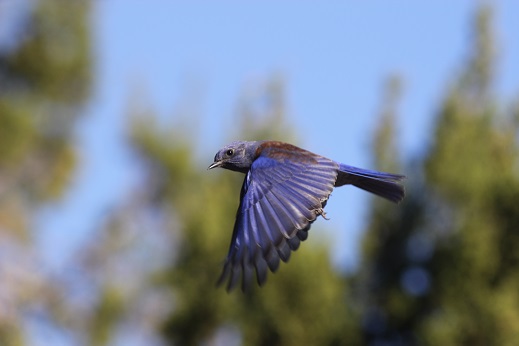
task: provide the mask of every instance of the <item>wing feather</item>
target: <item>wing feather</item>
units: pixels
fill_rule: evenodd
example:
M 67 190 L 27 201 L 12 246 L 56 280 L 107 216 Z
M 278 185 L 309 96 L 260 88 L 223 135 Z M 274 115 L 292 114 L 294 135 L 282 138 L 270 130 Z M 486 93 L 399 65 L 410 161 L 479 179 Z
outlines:
M 238 210 L 229 252 L 221 275 L 218 282 L 220 284 L 227 281 L 227 289 L 232 290 L 242 278 L 241 290 L 248 290 L 255 272 L 256 280 L 260 286 L 266 281 L 268 270 L 274 272 L 278 269 L 280 261 L 287 262 L 292 252 L 298 249 L 301 241 L 307 240 L 310 225 L 320 213 L 334 186 L 338 172 L 338 164 L 328 159 L 304 151 L 304 155 L 312 155 L 299 162 L 284 158 L 279 154 L 277 159 L 260 155 L 253 163 L 243 183 L 240 206 Z

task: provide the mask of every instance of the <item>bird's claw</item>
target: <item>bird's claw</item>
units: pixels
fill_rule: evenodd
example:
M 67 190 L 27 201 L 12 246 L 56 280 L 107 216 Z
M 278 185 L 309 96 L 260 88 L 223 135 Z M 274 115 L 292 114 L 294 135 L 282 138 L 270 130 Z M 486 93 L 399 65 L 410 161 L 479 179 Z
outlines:
M 326 213 L 325 213 L 324 209 L 320 208 L 316 210 L 317 215 L 323 216 L 322 217 L 326 220 L 330 220 L 330 219 L 326 217 Z

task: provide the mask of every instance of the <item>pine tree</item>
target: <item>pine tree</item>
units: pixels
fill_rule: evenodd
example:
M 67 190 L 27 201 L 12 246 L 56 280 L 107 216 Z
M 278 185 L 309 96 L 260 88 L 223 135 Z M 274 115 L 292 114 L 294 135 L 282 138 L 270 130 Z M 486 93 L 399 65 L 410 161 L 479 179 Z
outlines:
M 517 221 L 515 214 L 518 193 L 516 128 L 513 118 L 501 112 L 507 107 L 497 107 L 493 86 L 495 64 L 494 57 L 491 9 L 484 7 L 479 10 L 475 20 L 472 50 L 458 78 L 448 92 L 438 114 L 434 142 L 424 160 L 409 168 L 408 175 L 414 176 L 408 184 L 408 195 L 400 210 L 389 221 L 376 212 L 380 206 L 374 205 L 373 218 L 365 241 L 364 266 L 356 284 L 364 290 L 365 338 L 367 343 L 442 345 L 513 345 L 518 338 L 519 284 L 515 253 Z

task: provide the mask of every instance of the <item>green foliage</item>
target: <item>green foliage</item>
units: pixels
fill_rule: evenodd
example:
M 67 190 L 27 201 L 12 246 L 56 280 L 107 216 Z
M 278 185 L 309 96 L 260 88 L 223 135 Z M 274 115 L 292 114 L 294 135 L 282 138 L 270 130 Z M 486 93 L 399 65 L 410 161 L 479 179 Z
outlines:
M 377 169 L 407 173 L 407 197 L 399 207 L 374 199 L 369 213 L 370 221 L 363 243 L 363 255 L 358 272 L 346 278 L 330 266 L 328 244 L 320 239 L 318 226 L 310 230 L 310 238 L 276 274 L 271 274 L 265 287 L 230 294 L 214 286 L 229 246 L 243 175 L 226 171 L 205 171 L 209 162 L 198 162 L 196 154 L 201 147 L 183 127 L 160 124 L 152 112 L 131 117 L 129 141 L 136 154 L 143 180 L 123 205 L 108 213 L 107 220 L 80 253 L 76 274 L 84 291 L 77 301 L 63 293 L 62 282 L 45 276 L 35 255 L 31 226 L 33 211 L 64 192 L 77 160 L 72 144 L 72 129 L 90 90 L 89 2 L 47 1 L 36 2 L 23 33 L 12 50 L 0 52 L 0 248 L 10 260 L 0 263 L 0 274 L 14 269 L 16 276 L 2 275 L 0 291 L 4 303 L 0 312 L 0 345 L 26 345 L 25 312 L 30 314 L 35 305 L 60 326 L 87 344 L 107 345 L 119 342 L 121 335 L 135 327 L 144 330 L 149 337 L 163 343 L 185 345 L 239 343 L 246 345 L 339 345 L 382 344 L 457 345 L 514 345 L 519 338 L 519 246 L 518 109 L 499 104 L 492 84 L 496 68 L 491 10 L 484 7 L 476 15 L 470 53 L 439 107 L 432 144 L 425 156 L 406 166 L 398 155 L 396 121 L 401 82 L 395 77 L 387 82 L 373 148 Z M 231 138 L 249 139 L 268 138 L 295 142 L 285 122 L 287 112 L 284 80 L 277 75 L 264 85 L 248 87 L 240 98 Z
M 281 266 L 279 275 L 272 275 L 266 287 L 258 288 L 247 294 L 236 292 L 228 295 L 223 288 L 216 288 L 215 283 L 221 270 L 232 233 L 235 212 L 238 206 L 239 192 L 244 176 L 238 173 L 217 171 L 207 172 L 208 161 L 201 168 L 193 159 L 196 144 L 180 139 L 182 135 L 149 123 L 149 118 L 137 118 L 133 133 L 133 139 L 146 164 L 148 174 L 146 184 L 152 194 L 149 198 L 152 206 L 174 217 L 173 227 L 165 230 L 176 234 L 174 248 L 176 253 L 171 263 L 161 272 L 155 275 L 160 285 L 170 290 L 174 299 L 174 310 L 165 318 L 161 329 L 166 339 L 177 344 L 186 345 L 199 344 L 210 340 L 229 325 L 239 329 L 243 343 L 256 345 L 343 344 L 357 337 L 354 319 L 348 306 L 345 282 L 332 270 L 325 247 L 306 242 L 291 260 L 290 266 Z M 284 133 L 282 101 L 259 103 L 270 105 L 263 108 L 255 108 L 255 98 L 241 104 L 243 112 L 263 112 L 262 118 L 268 120 L 251 126 L 250 121 L 244 121 L 244 131 L 246 138 L 272 138 Z M 268 100 L 282 100 L 282 85 L 278 79 L 266 88 L 264 97 Z
M 2 88 L 7 87 L 15 93 L 25 92 L 27 96 L 33 96 L 46 101 L 57 102 L 75 105 L 84 101 L 89 91 L 90 79 L 90 56 L 89 31 L 87 11 L 90 6 L 88 2 L 56 0 L 38 2 L 23 36 L 15 50 L 1 57 L 1 71 L 5 73 L 5 78 L 2 83 Z
M 31 5 L 27 18 L 21 23 L 13 23 L 20 26 L 20 37 L 14 37 L 15 46 L 0 51 L 0 248 L 2 254 L 0 295 L 2 299 L 0 315 L 0 345 L 25 345 L 27 337 L 24 328 L 25 315 L 36 308 L 51 312 L 54 308 L 47 299 L 53 296 L 59 296 L 60 287 L 43 273 L 41 264 L 36 254 L 32 225 L 34 212 L 50 200 L 60 197 L 65 190 L 76 163 L 76 155 L 72 143 L 72 127 L 87 96 L 90 86 L 90 39 L 88 29 L 88 2 L 77 2 L 41 0 Z
M 92 331 L 90 337 L 91 344 L 100 346 L 109 344 L 113 330 L 117 321 L 121 318 L 122 313 L 124 310 L 124 301 L 120 294 L 118 289 L 109 287 L 105 287 L 102 292 L 95 312 L 91 320 L 94 323 L 89 327 Z
M 58 197 L 62 192 L 75 165 L 75 155 L 70 144 L 70 137 L 73 123 L 79 116 L 79 107 L 84 102 L 90 87 L 90 50 L 88 30 L 87 2 L 50 1 L 39 1 L 35 7 L 25 28 L 14 49 L 0 53 L 0 121 L 3 125 L 0 129 L 0 179 L 17 192 L 21 190 L 28 195 L 27 201 L 38 201 L 45 199 Z M 9 187 L 5 193 L 10 193 Z
M 329 262 L 329 250 L 324 246 L 315 246 L 316 239 L 310 236 L 310 244 L 303 244 L 302 248 L 290 259 L 290 265 L 285 268 L 281 268 L 279 274 L 273 276 L 265 287 L 257 290 L 249 296 L 239 296 L 238 309 L 239 315 L 237 319 L 242 331 L 244 344 L 259 345 L 342 345 L 359 343 L 358 324 L 349 299 L 350 295 L 344 281 L 331 268 Z
M 169 344 L 188 345 L 218 342 L 251 345 L 328 345 L 369 344 L 472 345 L 513 345 L 519 336 L 519 257 L 516 250 L 519 246 L 519 180 L 517 176 L 517 115 L 502 115 L 493 95 L 494 57 L 489 9 L 484 8 L 477 14 L 472 48 L 467 62 L 440 105 L 432 146 L 425 156 L 403 168 L 396 141 L 396 118 L 401 82 L 395 77 L 387 82 L 382 105 L 380 125 L 375 135 L 373 148 L 377 169 L 407 173 L 407 197 L 401 205 L 395 206 L 383 201 L 373 200 L 368 228 L 363 244 L 363 256 L 358 272 L 349 277 L 342 276 L 331 268 L 326 245 L 316 239 L 317 228 L 312 229 L 309 240 L 276 275 L 271 275 L 266 286 L 245 294 L 236 291 L 230 294 L 214 286 L 229 243 L 243 175 L 235 173 L 204 170 L 210 162 L 198 163 L 195 158 L 197 144 L 180 129 L 153 123 L 149 113 L 135 117 L 131 132 L 132 143 L 139 156 L 145 176 L 142 189 L 123 218 L 132 224 L 145 209 L 160 217 L 160 231 L 170 255 L 159 268 L 140 271 L 145 289 L 150 285 L 164 294 L 165 312 L 154 317 L 153 327 Z M 283 81 L 277 78 L 259 92 L 246 93 L 240 102 L 236 130 L 245 139 L 265 138 L 285 139 Z M 126 314 L 132 314 L 132 303 L 140 296 L 124 294 L 124 287 L 114 287 L 108 279 L 116 304 L 110 299 L 100 299 L 98 309 L 107 320 L 96 327 L 103 344 L 113 340 L 116 327 Z
M 513 117 L 501 114 L 492 97 L 493 58 L 490 9 L 482 8 L 478 14 L 475 26 L 473 49 L 458 80 L 447 95 L 438 115 L 434 142 L 425 160 L 410 168 L 410 175 L 416 176 L 408 184 L 408 196 L 398 212 L 388 219 L 387 213 L 379 213 L 375 204 L 370 229 L 365 240 L 364 265 L 357 280 L 357 286 L 369 288 L 365 298 L 365 317 L 375 321 L 365 329 L 365 338 L 370 341 L 397 342 L 430 345 L 513 345 L 518 338 L 519 306 L 519 280 L 516 251 L 518 244 L 517 230 L 519 225 L 516 214 L 519 201 L 519 180 L 517 176 L 517 157 L 516 126 Z M 379 142 L 387 142 L 382 129 L 378 136 L 377 148 L 386 147 Z

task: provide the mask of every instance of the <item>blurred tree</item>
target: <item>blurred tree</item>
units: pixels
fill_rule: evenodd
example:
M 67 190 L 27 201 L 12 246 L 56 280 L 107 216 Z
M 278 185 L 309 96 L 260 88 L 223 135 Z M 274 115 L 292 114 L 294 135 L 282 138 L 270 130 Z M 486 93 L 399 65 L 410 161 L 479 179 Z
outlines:
M 62 312 L 61 320 L 75 330 L 82 343 L 96 345 L 121 344 L 142 339 L 142 344 L 275 345 L 414 345 L 514 345 L 519 336 L 519 257 L 515 250 L 519 245 L 519 180 L 517 176 L 517 107 L 511 116 L 504 115 L 493 94 L 494 57 L 490 10 L 484 6 L 478 13 L 472 40 L 473 50 L 439 108 L 435 136 L 426 156 L 408 165 L 408 196 L 399 207 L 374 198 L 359 271 L 351 278 L 343 278 L 330 267 L 326 245 L 314 238 L 315 228 L 310 232 L 310 241 L 303 243 L 288 265 L 281 265 L 280 274 L 271 276 L 266 286 L 245 294 L 238 292 L 228 294 L 215 286 L 229 243 L 243 175 L 217 171 L 209 173 L 204 169 L 210 162 L 199 163 L 196 158 L 198 145 L 191 135 L 193 129 L 166 126 L 151 112 L 132 109 L 133 120 L 129 136 L 143 174 L 140 186 L 129 195 L 127 202 L 115 210 L 81 254 L 82 266 L 77 267 L 75 281 L 85 292 Z M 283 78 L 275 77 L 265 85 L 248 87 L 240 100 L 231 138 L 251 139 L 262 138 L 293 140 L 284 123 L 286 114 Z M 375 135 L 373 150 L 379 170 L 403 171 L 395 141 L 396 115 L 401 86 L 398 77 L 387 82 L 382 104 L 380 125 Z M 50 195 L 39 188 L 34 190 L 42 201 Z M 51 100 L 60 94 L 51 88 L 44 93 Z M 19 160 L 26 156 L 13 151 L 8 157 Z M 29 122 L 15 125 L 32 129 Z
M 31 313 L 30 307 L 45 300 L 44 296 L 53 295 L 52 281 L 44 278 L 36 257 L 31 223 L 34 212 L 48 201 L 61 196 L 74 169 L 76 158 L 71 139 L 74 123 L 80 113 L 80 108 L 88 96 L 90 85 L 90 39 L 88 29 L 88 10 L 90 5 L 86 2 L 47 1 L 41 0 L 28 7 L 29 13 L 19 21 L 10 24 L 17 29 L 10 45 L 0 44 L 0 266 L 0 342 L 3 346 L 23 344 L 23 324 L 24 316 Z M 0 14 L 0 20 L 9 20 Z
M 115 340 L 121 321 L 134 314 L 135 308 L 132 302 L 141 301 L 142 295 L 153 286 L 161 300 L 162 309 L 154 317 L 166 343 L 182 345 L 213 344 L 288 345 L 335 345 L 357 343 L 358 334 L 352 312 L 349 307 L 345 282 L 331 267 L 326 244 L 314 239 L 304 243 L 287 265 L 281 266 L 279 275 L 272 275 L 266 286 L 245 294 L 239 291 L 229 294 L 215 285 L 229 246 L 243 175 L 220 171 L 206 172 L 209 161 L 199 165 L 194 158 L 196 143 L 185 136 L 185 130 L 152 123 L 149 111 L 136 115 L 132 131 L 132 140 L 141 160 L 145 172 L 141 192 L 136 194 L 135 201 L 124 213 L 127 224 L 136 224 L 143 214 L 152 215 L 153 225 L 142 229 L 154 228 L 165 246 L 162 250 L 161 269 L 132 267 L 133 275 L 141 277 L 141 286 L 148 288 L 134 290 L 134 294 L 126 294 L 132 278 L 114 279 L 113 271 L 103 273 L 101 293 L 110 288 L 111 296 L 100 294 L 99 305 L 93 304 L 95 310 L 112 319 L 102 324 L 112 327 L 111 338 L 91 339 L 92 344 L 103 345 Z M 288 139 L 289 132 L 284 124 L 284 83 L 280 77 L 275 77 L 262 88 L 247 89 L 239 105 L 236 122 L 242 127 L 234 129 L 245 139 L 261 138 Z M 118 225 L 111 223 L 101 232 L 107 235 L 117 233 Z M 96 255 L 88 257 L 107 263 L 106 256 L 99 256 L 98 249 Z M 105 250 L 100 253 L 111 253 L 111 259 L 121 251 Z M 130 263 L 128 256 L 120 255 L 119 262 Z M 103 248 L 108 242 L 97 242 L 95 248 Z M 132 246 L 142 248 L 142 241 L 135 241 Z M 157 254 L 159 246 L 147 249 Z M 99 316 L 95 311 L 90 316 Z
M 370 345 L 386 344 L 403 345 L 415 344 L 416 340 L 412 334 L 421 315 L 422 306 L 421 301 L 428 288 L 427 283 L 428 274 L 424 267 L 428 259 L 428 249 L 419 247 L 429 245 L 429 235 L 423 227 L 424 200 L 421 193 L 423 189 L 419 171 L 415 166 L 407 172 L 408 178 L 406 182 L 407 195 L 403 202 L 397 206 L 373 198 L 370 214 L 370 223 L 363 241 L 363 255 L 359 270 L 351 280 L 354 291 L 359 300 L 364 334 L 364 343 Z M 395 123 L 402 82 L 397 76 L 389 78 L 385 86 L 379 125 L 374 137 L 373 149 L 377 169 L 388 171 L 402 172 L 397 148 Z
M 517 126 L 513 117 L 502 114 L 493 96 L 494 57 L 491 10 L 483 6 L 477 13 L 472 40 L 473 47 L 463 70 L 440 108 L 433 145 L 424 161 L 410 168 L 408 175 L 413 176 L 408 185 L 408 197 L 396 213 L 378 213 L 380 206 L 374 203 L 373 217 L 364 245 L 364 266 L 356 281 L 357 288 L 364 293 L 364 333 L 367 344 L 482 345 L 514 345 L 519 338 L 519 274 L 516 250 L 519 245 L 517 210 L 519 191 L 519 180 L 517 176 Z M 375 151 L 381 163 L 386 162 L 380 148 L 392 148 L 384 133 L 391 127 L 383 120 Z
M 451 339 L 458 344 L 496 344 L 513 345 L 519 337 L 519 277 L 514 254 L 518 242 L 516 218 L 509 212 L 519 201 L 513 197 L 518 195 L 516 128 L 512 117 L 501 114 L 494 98 L 492 85 L 494 75 L 493 42 L 491 30 L 491 11 L 484 7 L 477 15 L 475 28 L 476 36 L 474 48 L 462 77 L 447 99 L 438 120 L 436 141 L 426 162 L 426 173 L 431 185 L 446 208 L 450 208 L 449 228 L 442 230 L 447 233 L 432 268 L 438 280 L 434 286 L 435 300 L 440 308 L 423 325 L 424 335 L 433 343 Z M 456 321 L 456 328 L 446 321 Z
M 176 244 L 177 255 L 161 277 L 164 285 L 170 289 L 175 299 L 175 306 L 162 325 L 165 338 L 177 344 L 186 345 L 208 342 L 215 339 L 234 337 L 243 340 L 243 344 L 266 345 L 333 344 L 355 339 L 354 322 L 348 315 L 344 284 L 331 268 L 326 250 L 310 242 L 304 244 L 291 261 L 291 265 L 279 268 L 283 275 L 272 277 L 266 287 L 247 294 L 235 292 L 229 296 L 223 289 L 216 289 L 215 280 L 219 274 L 229 243 L 243 175 L 213 171 L 210 175 L 192 162 L 192 144 L 172 143 L 170 135 L 159 146 L 154 145 L 156 136 L 142 136 L 142 129 L 136 132 L 137 145 L 154 164 L 156 171 L 151 177 L 155 183 L 160 208 L 170 209 L 169 213 L 176 216 L 180 241 Z M 289 132 L 284 124 L 284 87 L 281 78 L 276 78 L 267 84 L 263 92 L 247 95 L 241 105 L 239 115 L 243 122 L 242 129 L 237 129 L 242 138 L 287 138 Z

